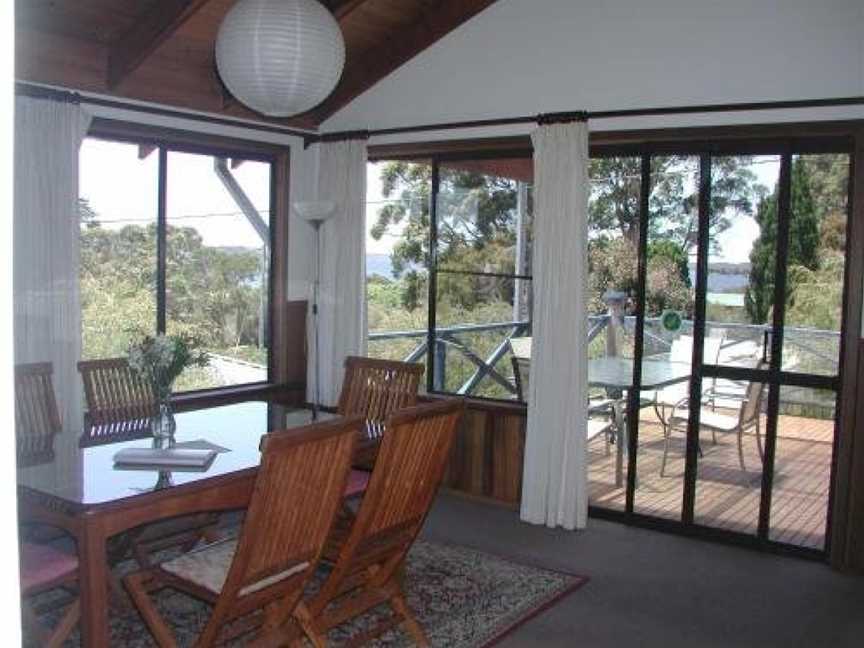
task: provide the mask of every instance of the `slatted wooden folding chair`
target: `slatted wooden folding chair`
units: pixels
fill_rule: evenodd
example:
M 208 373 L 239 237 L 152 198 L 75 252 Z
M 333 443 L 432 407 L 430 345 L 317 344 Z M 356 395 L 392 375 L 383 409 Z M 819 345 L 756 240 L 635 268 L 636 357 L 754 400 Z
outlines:
M 353 356 L 348 356 L 344 362 L 345 372 L 337 410 L 340 415 L 345 416 L 361 415 L 366 420 L 366 438 L 377 442 L 384 433 L 386 419 L 391 413 L 400 409 L 416 405 L 420 379 L 425 367 L 421 364 Z M 354 465 L 371 471 L 377 451 L 376 445 L 370 445 L 359 450 Z
M 61 429 L 61 423 L 52 382 L 53 367 L 51 363 L 38 363 L 20 364 L 15 366 L 15 407 L 17 454 L 18 464 L 24 466 L 47 462 L 54 459 L 54 439 Z
M 76 585 L 78 576 L 78 561 L 75 556 L 60 551 L 50 546 L 25 542 L 20 546 L 20 576 L 23 624 L 28 639 L 33 643 L 52 648 L 60 647 L 77 624 L 80 617 L 80 604 L 77 595 L 71 602 L 55 627 L 49 630 L 41 625 L 36 618 L 36 611 L 32 608 L 28 599 L 47 591 Z
M 393 614 L 361 637 L 355 638 L 352 643 L 359 643 L 378 635 L 391 627 L 401 624 L 419 645 L 429 645 L 425 634 L 406 603 L 400 582 L 404 559 L 422 526 L 441 481 L 457 426 L 464 410 L 464 404 L 457 399 L 401 410 L 388 417 L 387 429 L 371 479 L 354 521 L 349 527 L 341 517 L 328 540 L 325 556 L 334 566 L 319 592 L 296 607 L 295 617 L 315 646 L 325 646 L 327 631 L 378 605 L 389 604 Z
M 82 377 L 87 408 L 87 424 L 81 445 L 91 445 L 103 442 L 112 442 L 126 438 L 139 438 L 149 433 L 149 420 L 157 410 L 157 401 L 151 386 L 130 367 L 126 358 L 110 358 L 78 362 L 78 369 Z
M 157 410 L 156 399 L 150 385 L 131 368 L 126 358 L 110 358 L 78 362 L 78 369 L 82 377 L 87 407 L 88 424 L 80 442 L 82 446 L 116 442 L 150 435 L 149 419 Z M 151 566 L 151 554 L 167 548 L 178 546 L 186 552 L 202 540 L 215 541 L 220 537 L 217 530 L 219 515 L 212 513 L 205 513 L 153 523 L 123 535 L 112 543 L 112 554 L 117 558 L 130 549 L 137 562 L 143 567 Z
M 137 607 L 159 645 L 164 647 L 177 645 L 171 630 L 159 614 L 148 592 L 161 587 L 170 586 L 213 604 L 213 611 L 195 646 L 204 647 L 254 631 L 252 642 L 262 640 L 289 620 L 308 580 L 315 570 L 329 530 L 348 483 L 350 461 L 362 424 L 362 418 L 355 417 L 311 425 L 301 430 L 268 434 L 262 440 L 262 458 L 249 508 L 239 539 L 212 544 L 163 563 L 154 568 L 127 576 L 124 580 Z

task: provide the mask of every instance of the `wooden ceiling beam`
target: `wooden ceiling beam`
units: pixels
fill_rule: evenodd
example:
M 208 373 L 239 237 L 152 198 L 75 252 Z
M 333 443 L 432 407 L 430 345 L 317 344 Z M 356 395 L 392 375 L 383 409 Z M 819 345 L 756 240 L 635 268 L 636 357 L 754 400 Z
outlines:
M 152 10 L 138 20 L 130 30 L 117 43 L 109 49 L 106 82 L 108 89 L 113 90 L 136 69 L 164 42 L 169 38 L 191 17 L 209 1 L 207 0 L 160 0 Z
M 439 0 L 430 4 L 419 20 L 390 39 L 387 48 L 376 47 L 349 58 L 341 79 L 333 93 L 318 106 L 306 114 L 319 124 L 389 74 L 447 34 L 495 2 L 497 0 Z M 346 4 L 353 4 L 354 0 L 347 0 Z
M 336 2 L 331 4 L 331 10 L 337 21 L 341 22 L 355 10 L 368 1 L 369 0 L 336 0 Z

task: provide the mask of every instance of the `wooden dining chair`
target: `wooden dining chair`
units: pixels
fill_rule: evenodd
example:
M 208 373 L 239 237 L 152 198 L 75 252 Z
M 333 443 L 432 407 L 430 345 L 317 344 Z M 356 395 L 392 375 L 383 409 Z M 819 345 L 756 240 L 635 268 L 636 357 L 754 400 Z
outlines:
M 79 621 L 80 615 L 80 604 L 77 595 L 69 605 L 59 621 L 53 629 L 48 629 L 38 622 L 37 615 L 30 602 L 33 597 L 53 589 L 72 587 L 77 584 L 78 572 L 78 561 L 76 556 L 58 550 L 49 545 L 25 542 L 20 545 L 20 566 L 21 606 L 23 625 L 25 637 L 31 644 L 55 648 L 63 644 Z
M 87 409 L 87 423 L 81 445 L 89 445 L 145 436 L 149 433 L 149 422 L 157 408 L 157 401 L 151 386 L 132 369 L 127 359 L 123 357 L 81 361 L 77 365 L 82 378 Z
M 212 613 L 195 646 L 204 647 L 240 634 L 257 632 L 256 640 L 263 638 L 289 620 L 308 580 L 315 570 L 334 517 L 348 485 L 350 462 L 363 422 L 359 416 L 311 425 L 300 429 L 264 435 L 261 445 L 262 457 L 249 507 L 239 538 L 212 544 L 170 560 L 150 569 L 128 575 L 124 580 L 134 602 L 159 645 L 165 647 L 178 645 L 172 631 L 160 615 L 149 594 L 154 590 L 169 586 L 212 604 Z M 241 625 L 223 633 L 224 625 L 235 620 Z M 252 619 L 248 615 L 263 610 L 263 619 Z
M 371 440 L 379 440 L 384 432 L 386 419 L 392 413 L 400 409 L 416 405 L 420 379 L 425 371 L 422 364 L 354 356 L 347 356 L 344 365 L 344 377 L 337 410 L 340 415 L 345 416 L 359 415 L 365 419 L 365 429 L 366 437 Z M 377 451 L 377 446 L 372 445 L 359 450 L 355 460 L 355 466 L 371 470 Z
M 18 465 L 25 466 L 52 461 L 54 454 L 54 438 L 61 430 L 61 422 L 52 382 L 53 367 L 51 363 L 41 362 L 15 365 L 15 414 L 17 453 Z
M 527 402 L 528 398 L 528 392 L 530 381 L 530 358 L 512 356 L 511 360 L 517 399 L 521 402 Z
M 317 593 L 297 606 L 295 618 L 315 646 L 325 646 L 327 631 L 381 604 L 388 604 L 394 614 L 361 637 L 351 639 L 354 644 L 373 638 L 391 627 L 401 624 L 418 645 L 429 645 L 424 632 L 407 605 L 401 583 L 402 570 L 406 555 L 422 526 L 442 478 L 458 423 L 464 411 L 464 402 L 455 399 L 401 410 L 392 414 L 387 421 L 387 428 L 368 487 L 350 527 L 340 516 L 327 543 L 324 556 L 334 566 Z
M 150 418 L 156 411 L 156 400 L 151 386 L 132 369 L 125 357 L 80 361 L 77 366 L 83 380 L 88 420 L 80 444 L 85 447 L 150 436 Z M 219 515 L 214 513 L 203 513 L 152 523 L 119 536 L 112 543 L 112 553 L 114 562 L 129 551 L 142 567 L 150 567 L 152 554 L 167 548 L 179 547 L 184 551 L 191 550 L 200 540 L 215 541 L 219 539 L 218 527 Z

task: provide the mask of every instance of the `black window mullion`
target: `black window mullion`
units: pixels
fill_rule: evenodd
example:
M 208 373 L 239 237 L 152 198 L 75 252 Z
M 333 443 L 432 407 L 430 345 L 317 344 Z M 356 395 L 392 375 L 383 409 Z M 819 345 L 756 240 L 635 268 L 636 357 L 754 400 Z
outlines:
M 627 421 L 628 441 L 628 467 L 625 498 L 625 511 L 632 515 L 634 508 L 637 467 L 637 458 L 639 423 L 639 413 L 644 334 L 645 301 L 647 266 L 647 244 L 649 220 L 648 216 L 651 185 L 650 167 L 651 163 L 651 155 L 646 153 L 641 156 L 641 172 L 639 228 L 636 308 L 636 325 L 634 335 L 634 354 L 632 386 L 628 393 L 628 417 Z
M 163 146 L 159 148 L 158 169 L 157 238 L 156 280 L 157 333 L 166 333 L 166 285 L 167 243 L 167 149 Z
M 428 311 L 427 316 L 427 364 L 426 379 L 428 392 L 435 391 L 435 383 L 434 379 L 437 368 L 435 364 L 436 346 L 436 331 L 437 327 L 436 314 L 437 292 L 437 259 L 438 237 L 437 221 L 439 184 L 440 176 L 439 162 L 433 158 L 432 165 L 429 212 L 429 244 L 427 290 Z
M 787 276 L 787 265 L 791 211 L 791 153 L 785 152 L 781 158 L 777 212 L 777 246 L 775 253 L 774 297 L 767 411 L 760 506 L 757 534 L 762 541 L 767 540 L 769 534 L 776 442 L 780 395 L 780 379 L 782 366 L 783 334 L 785 314 Z
M 270 183 L 268 224 L 269 238 L 269 250 L 265 259 L 268 285 L 266 293 L 267 303 L 267 319 L 265 335 L 263 341 L 267 351 L 267 382 L 271 384 L 276 376 L 275 355 L 273 351 L 275 308 L 274 291 L 276 283 L 275 278 L 274 257 L 277 252 L 276 217 L 278 210 L 278 202 L 284 198 L 277 193 L 278 183 L 277 161 L 275 158 L 268 161 L 270 169 L 269 178 Z M 287 255 L 288 249 L 282 249 L 277 253 Z
M 684 483 L 682 505 L 682 522 L 686 525 L 692 525 L 694 518 L 696 487 L 702 388 L 702 360 L 704 345 L 707 291 L 709 232 L 711 201 L 711 178 L 712 156 L 706 153 L 700 156 L 699 196 L 698 205 L 697 266 L 693 330 L 693 344 L 689 401 L 689 416 L 686 446 Z

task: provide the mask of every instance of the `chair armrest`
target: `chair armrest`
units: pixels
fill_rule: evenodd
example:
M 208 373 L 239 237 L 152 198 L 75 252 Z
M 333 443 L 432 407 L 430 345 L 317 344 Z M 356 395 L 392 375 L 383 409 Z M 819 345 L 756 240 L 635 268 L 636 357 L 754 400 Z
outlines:
M 676 416 L 676 412 L 681 409 L 685 410 L 689 410 L 689 395 L 679 400 L 672 408 L 670 415 L 668 419 L 671 422 Z

